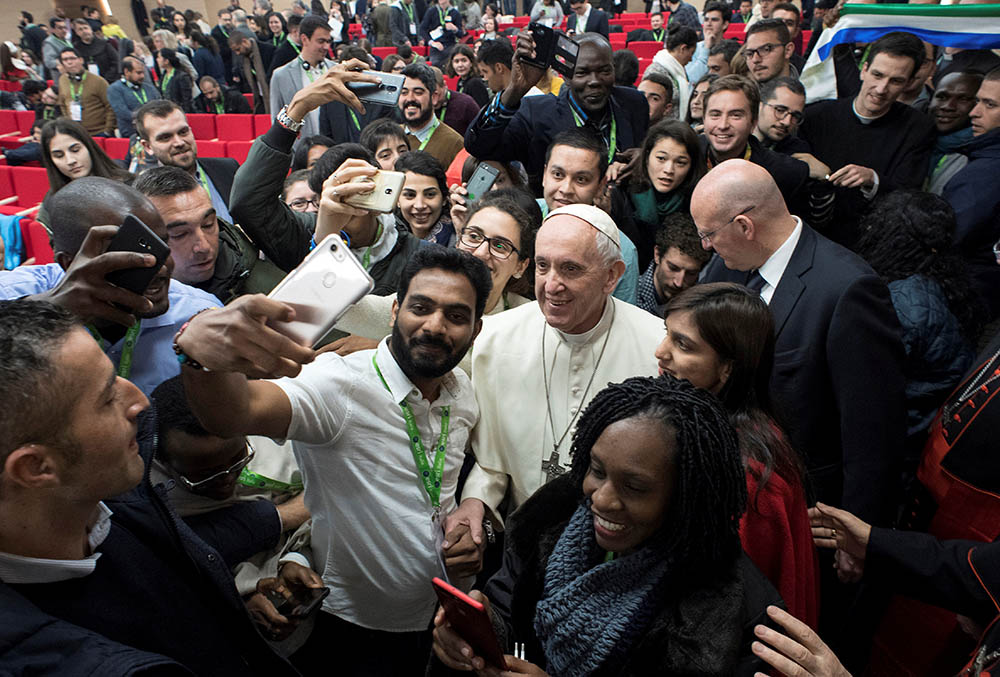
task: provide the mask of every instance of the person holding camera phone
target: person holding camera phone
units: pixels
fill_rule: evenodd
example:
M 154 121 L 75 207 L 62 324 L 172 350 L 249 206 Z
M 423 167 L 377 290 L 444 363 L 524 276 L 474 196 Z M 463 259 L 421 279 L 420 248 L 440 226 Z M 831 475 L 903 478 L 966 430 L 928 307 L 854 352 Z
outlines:
M 429 58 L 432 65 L 442 68 L 446 65 L 451 49 L 464 34 L 462 16 L 458 9 L 454 8 L 449 0 L 437 0 L 436 4 L 429 6 L 425 12 L 419 28 L 419 35 L 425 44 L 429 46 Z
M 480 415 L 468 376 L 456 367 L 478 334 L 491 285 L 489 269 L 479 260 L 458 250 L 424 246 L 407 263 L 392 310 L 393 332 L 378 348 L 342 357 L 332 352 L 319 354 L 281 334 L 282 324 L 295 318 L 293 307 L 263 296 L 244 296 L 223 309 L 199 314 L 176 339 L 177 349 L 187 357 L 182 372 L 191 409 L 209 432 L 224 437 L 252 434 L 291 440 L 306 486 L 306 506 L 313 517 L 312 540 L 313 564 L 330 590 L 310 640 L 292 660 L 305 673 L 328 668 L 335 655 L 338 675 L 402 675 L 426 664 L 430 651 L 430 623 L 437 601 L 429 582 L 434 576 L 450 576 L 459 586 L 480 569 L 483 543 L 474 541 L 469 524 L 455 520 L 446 534 L 443 521 L 456 507 L 456 489 L 468 439 Z M 323 246 L 341 246 L 331 237 Z
M 525 62 L 537 59 L 532 31 L 522 31 L 518 36 L 509 85 L 483 109 L 466 132 L 465 147 L 476 158 L 503 161 L 520 160 L 527 171 L 532 189 L 539 195 L 546 150 L 559 132 L 576 126 L 591 130 L 608 148 L 609 159 L 613 159 L 616 154 L 641 145 L 648 125 L 648 106 L 643 95 L 633 88 L 615 86 L 611 44 L 601 35 L 586 34 L 576 39 L 579 46 L 574 70 L 557 98 L 550 95 L 526 97 L 527 92 L 542 79 L 546 69 Z M 563 36 L 555 34 L 554 39 L 563 41 Z

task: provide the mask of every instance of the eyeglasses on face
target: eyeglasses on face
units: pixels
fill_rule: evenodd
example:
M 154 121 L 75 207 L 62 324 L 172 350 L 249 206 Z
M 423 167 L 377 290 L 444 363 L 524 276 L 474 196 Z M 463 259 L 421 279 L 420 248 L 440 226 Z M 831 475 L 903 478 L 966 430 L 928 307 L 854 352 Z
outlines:
M 748 61 L 752 60 L 759 56 L 763 58 L 767 56 L 776 49 L 785 47 L 784 45 L 779 43 L 767 43 L 755 49 L 744 48 L 745 59 Z
M 793 111 L 786 106 L 773 104 L 764 102 L 765 105 L 773 109 L 777 119 L 782 120 L 789 116 L 797 124 L 801 124 L 804 119 L 804 114 L 800 111 Z
M 518 249 L 509 241 L 504 238 L 493 238 L 487 237 L 479 230 L 465 227 L 460 234 L 459 241 L 472 250 L 475 250 L 485 242 L 491 255 L 495 258 L 501 260 L 506 260 L 513 254 L 517 253 L 519 255 Z
M 194 492 L 213 485 L 234 475 L 238 475 L 251 461 L 254 457 L 255 451 L 248 441 L 246 448 L 247 454 L 242 458 L 227 469 L 214 474 L 205 479 L 193 482 L 184 475 L 179 473 L 175 473 L 181 482 L 189 491 Z
M 288 203 L 287 203 L 290 208 L 296 211 L 304 211 L 311 206 L 317 209 L 319 208 L 319 197 L 309 200 L 302 198 L 297 198 Z
M 713 237 L 722 230 L 734 222 L 739 216 L 744 215 L 754 209 L 757 205 L 753 205 L 741 211 L 735 215 L 725 224 L 708 233 L 697 232 L 697 235 L 701 241 L 707 244 L 711 242 Z

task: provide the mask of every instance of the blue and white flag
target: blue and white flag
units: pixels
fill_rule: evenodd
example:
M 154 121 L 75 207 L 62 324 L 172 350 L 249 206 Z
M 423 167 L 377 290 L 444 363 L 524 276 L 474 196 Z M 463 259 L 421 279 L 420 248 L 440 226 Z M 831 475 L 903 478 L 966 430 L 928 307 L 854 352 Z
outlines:
M 840 18 L 834 26 L 824 30 L 803 69 L 800 79 L 807 91 L 807 103 L 837 97 L 837 91 L 832 52 L 835 45 L 847 43 L 871 43 L 889 32 L 906 31 L 933 45 L 966 49 L 1000 49 L 1000 4 L 952 5 L 908 4 L 847 4 L 840 10 Z

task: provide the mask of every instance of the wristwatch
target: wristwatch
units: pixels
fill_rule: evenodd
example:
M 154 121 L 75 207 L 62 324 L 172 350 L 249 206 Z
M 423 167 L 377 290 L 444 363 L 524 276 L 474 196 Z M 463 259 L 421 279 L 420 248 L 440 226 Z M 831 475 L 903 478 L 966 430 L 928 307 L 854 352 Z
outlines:
M 278 124 L 292 132 L 298 133 L 303 125 L 305 121 L 296 121 L 290 117 L 287 113 L 288 106 L 286 105 L 276 114 L 276 120 Z

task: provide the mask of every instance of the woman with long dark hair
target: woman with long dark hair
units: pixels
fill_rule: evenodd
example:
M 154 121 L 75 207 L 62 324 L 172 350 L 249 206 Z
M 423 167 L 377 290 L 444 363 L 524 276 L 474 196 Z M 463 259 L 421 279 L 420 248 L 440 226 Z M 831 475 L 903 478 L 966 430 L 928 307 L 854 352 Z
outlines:
M 284 16 L 279 12 L 271 11 L 265 16 L 266 30 L 269 35 L 268 41 L 276 48 L 280 46 L 287 36 L 287 23 Z
M 489 92 L 485 83 L 479 75 L 478 63 L 473 49 L 468 45 L 458 42 L 452 49 L 445 71 L 446 75 L 459 78 L 456 88 L 458 92 L 467 94 L 473 98 L 480 107 L 487 105 L 490 99 Z
M 41 133 L 42 164 L 45 168 L 50 189 L 47 194 L 46 198 L 56 193 L 71 181 L 86 176 L 96 176 L 126 182 L 132 181 L 133 175 L 120 167 L 100 148 L 82 125 L 67 118 L 58 118 L 45 124 Z M 44 202 L 38 213 L 38 222 L 49 224 Z
M 406 174 L 406 180 L 401 191 L 396 212 L 397 227 L 408 230 L 419 238 L 445 246 L 453 246 L 457 237 L 450 219 L 447 179 L 444 169 L 434 157 L 423 151 L 412 151 L 403 155 L 396 161 L 395 170 Z
M 732 283 L 713 283 L 694 286 L 670 300 L 665 307 L 666 336 L 656 352 L 660 373 L 683 379 L 720 397 L 736 430 L 745 467 L 749 504 L 739 526 L 744 550 L 780 592 L 790 612 L 815 629 L 818 619 L 818 591 L 817 564 L 805 499 L 803 465 L 774 418 L 768 395 L 775 339 L 771 311 L 757 293 Z
M 686 123 L 676 120 L 662 120 L 649 128 L 641 149 L 640 157 L 632 171 L 611 188 L 611 212 L 627 217 L 618 225 L 636 245 L 640 269 L 645 269 L 653 257 L 656 233 L 666 216 L 672 213 L 689 209 L 691 192 L 707 170 L 704 154 L 697 136 Z
M 945 200 L 933 194 L 910 190 L 897 190 L 880 199 L 862 221 L 862 234 L 856 250 L 888 285 L 894 308 L 902 326 L 906 360 L 906 390 L 911 451 L 919 452 L 929 424 L 937 409 L 971 365 L 978 334 L 986 318 L 986 309 L 972 288 L 964 262 L 952 244 L 956 221 L 953 209 Z
M 156 62 L 162 74 L 160 85 L 161 92 L 165 98 L 179 104 L 185 113 L 192 112 L 192 79 L 183 67 L 175 51 L 168 48 L 159 49 L 156 55 Z
M 570 471 L 542 486 L 508 520 L 503 566 L 481 592 L 469 593 L 486 607 L 505 653 L 512 654 L 522 644 L 521 657 L 505 656 L 511 674 L 594 675 L 751 675 L 763 665 L 750 651 L 755 623 L 765 619 L 765 605 L 778 599 L 777 593 L 743 553 L 737 529 L 746 506 L 747 493 L 738 441 L 725 411 L 712 394 L 670 377 L 629 379 L 601 390 L 584 410 L 574 431 Z M 447 612 L 440 608 L 434 620 L 434 654 L 452 670 L 484 670 L 485 662 L 451 624 Z
M 197 72 L 199 79 L 207 75 L 213 77 L 220 83 L 225 82 L 225 67 L 217 44 L 214 38 L 199 31 L 193 31 L 191 35 L 191 42 L 194 49 L 194 55 L 192 62 Z

